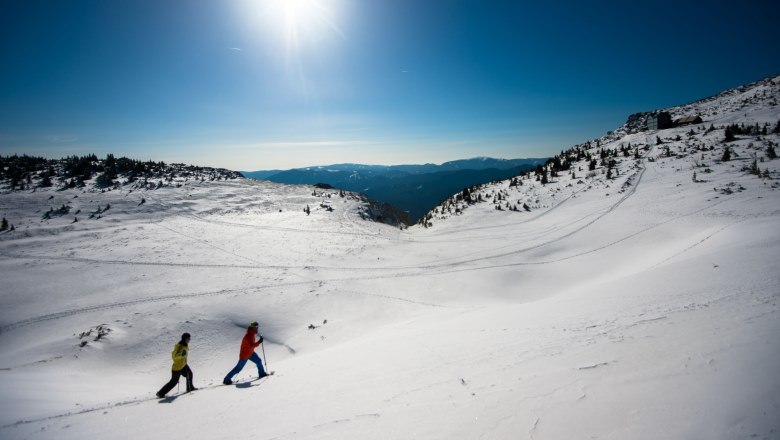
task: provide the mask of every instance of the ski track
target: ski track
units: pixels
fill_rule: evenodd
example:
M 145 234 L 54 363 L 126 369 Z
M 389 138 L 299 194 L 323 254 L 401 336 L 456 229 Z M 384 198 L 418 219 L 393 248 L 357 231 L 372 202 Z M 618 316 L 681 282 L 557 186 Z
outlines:
M 550 208 L 528 219 L 518 222 L 514 222 L 497 225 L 466 228 L 462 228 L 457 231 L 460 233 L 465 232 L 490 230 L 511 227 L 535 221 L 547 215 L 561 206 L 579 193 L 587 190 L 592 184 L 573 192 L 568 196 Z M 438 231 L 430 234 L 429 237 L 438 237 L 448 235 L 452 233 L 448 231 Z M 448 240 L 440 241 L 430 241 L 422 240 L 420 242 L 426 243 L 445 242 L 452 242 Z M 600 182 L 606 179 L 603 178 L 597 179 L 592 182 Z
M 249 294 L 274 288 L 290 287 L 323 283 L 340 283 L 376 279 L 374 280 L 411 276 L 420 276 L 425 274 L 414 274 L 402 273 L 382 276 L 370 277 L 359 276 L 324 280 L 316 280 L 281 283 L 257 286 L 244 287 L 239 289 L 224 289 L 215 291 L 179 294 L 155 297 L 148 297 L 127 301 L 101 304 L 79 308 L 33 317 L 2 326 L 0 326 L 0 334 L 25 326 L 50 320 L 65 318 L 74 315 L 118 308 L 124 308 L 142 304 L 215 296 L 221 296 L 240 293 Z M 344 291 L 344 293 L 358 294 L 431 307 L 437 307 L 450 308 L 450 306 L 413 300 L 406 298 L 355 291 Z
M 582 226 L 556 238 L 533 246 L 514 251 L 491 255 L 491 256 L 467 260 L 462 260 L 451 264 L 460 265 L 482 261 L 495 259 L 515 255 L 544 247 L 568 238 L 582 231 L 595 223 L 614 211 L 626 200 L 634 194 L 640 183 L 646 168 L 643 166 L 638 178 L 634 184 L 616 203 L 612 205 L 603 212 L 599 214 L 593 219 Z M 493 266 L 496 267 L 507 267 L 515 265 L 513 264 L 509 265 Z
M 728 228 L 748 220 L 745 218 L 732 223 L 724 225 L 715 231 L 696 242 L 677 252 L 663 260 L 650 267 L 650 269 L 654 269 L 691 250 L 702 244 L 714 236 L 718 234 Z
M 154 225 L 194 241 L 200 243 L 218 250 L 227 254 L 235 256 L 248 261 L 255 264 L 262 264 L 261 262 L 254 260 L 250 258 L 231 251 L 225 249 L 211 243 L 207 240 L 194 237 L 177 230 L 164 226 L 159 223 L 154 223 Z
M 110 260 L 102 260 L 79 257 L 54 256 L 42 255 L 5 254 L 4 257 L 11 259 L 46 260 L 54 261 L 77 262 L 92 265 L 101 265 L 99 264 L 112 265 L 147 266 L 160 267 L 206 268 L 241 269 L 302 269 L 308 266 L 291 266 L 269 265 L 248 265 L 201 263 L 152 262 L 146 261 L 140 261 L 120 260 L 116 259 Z
M 575 254 L 552 260 L 548 260 L 528 262 L 519 262 L 459 269 L 447 270 L 436 272 L 437 275 L 490 269 L 522 266 L 545 265 L 552 264 L 594 253 L 613 246 L 646 232 L 682 218 L 693 215 L 715 206 L 729 200 L 722 200 L 711 205 L 701 209 L 669 219 L 665 221 L 646 228 L 599 247 Z M 471 260 L 472 262 L 481 261 L 485 261 L 509 255 L 517 254 L 541 247 L 547 243 L 539 245 L 498 256 L 492 256 Z M 694 247 L 714 235 L 713 234 L 690 248 L 676 254 L 668 259 L 670 259 Z M 463 263 L 451 264 L 452 267 L 457 267 Z M 732 223 L 721 228 L 718 232 L 735 223 Z M 747 220 L 744 219 L 737 222 L 738 223 Z M 660 265 L 659 263 L 652 267 Z
M 723 203 L 730 201 L 730 199 L 721 199 L 711 204 L 688 213 L 676 216 L 628 235 L 599 247 L 583 252 L 552 260 L 529 262 L 521 262 L 462 269 L 438 272 L 442 274 L 507 267 L 551 264 L 560 262 L 590 254 L 613 246 L 661 226 L 705 211 Z M 572 236 L 595 223 L 599 220 L 613 211 L 636 191 L 642 176 L 640 176 L 632 190 L 604 212 L 583 226 L 553 240 L 518 250 L 474 259 L 457 261 L 447 265 L 432 265 L 425 268 L 432 269 L 443 268 L 448 266 L 455 267 L 465 264 L 491 260 L 519 254 L 540 248 Z M 731 225 L 747 220 L 742 219 L 736 222 L 724 226 L 711 235 L 705 238 L 702 242 Z M 677 254 L 673 255 L 670 259 L 700 244 L 700 242 Z M 589 215 L 574 222 L 575 223 L 590 216 Z M 664 263 L 660 262 L 654 267 Z
M 514 251 L 478 258 L 466 260 L 458 260 L 456 259 L 464 257 L 455 257 L 447 260 L 455 260 L 455 264 L 464 264 L 504 257 L 521 253 L 540 248 L 567 238 L 577 233 L 590 226 L 619 207 L 624 201 L 634 194 L 640 183 L 646 169 L 643 159 L 639 176 L 636 181 L 626 193 L 614 204 L 609 207 L 600 214 L 596 211 L 568 223 L 561 228 L 578 223 L 596 214 L 595 218 L 581 227 L 570 232 L 555 239 L 532 246 Z M 511 225 L 524 224 L 536 220 L 558 208 L 577 194 L 588 189 L 587 187 L 573 193 L 568 197 L 546 211 L 533 218 Z M 471 228 L 466 230 L 476 230 L 493 229 L 506 226 L 501 225 L 481 228 Z M 638 173 L 634 173 L 625 180 L 628 182 Z M 508 245 L 495 249 L 502 249 L 513 246 Z M 478 237 L 473 240 L 481 240 L 485 237 Z M 536 237 L 543 236 L 549 234 L 545 233 Z M 461 241 L 469 241 L 467 238 Z M 433 265 L 430 267 L 435 267 L 438 265 Z M 466 255 L 474 255 L 474 253 Z
M 546 237 L 554 233 L 565 229 L 598 214 L 599 211 L 594 211 L 584 216 L 561 225 L 552 226 L 545 230 L 538 233 L 534 233 L 530 231 L 521 233 L 514 237 L 508 235 L 504 236 L 500 235 L 496 236 L 482 237 L 471 237 L 460 240 L 452 240 L 465 242 L 480 241 L 488 239 L 516 240 L 520 240 L 519 236 L 531 236 L 536 239 Z M 475 258 L 471 258 L 467 260 L 461 260 L 464 258 L 487 253 L 484 251 L 478 251 L 448 258 L 433 261 L 423 264 L 429 267 L 438 266 L 436 263 L 449 262 L 458 263 L 464 261 L 468 262 L 479 261 L 485 259 L 497 258 L 501 256 L 511 255 L 515 253 L 522 253 L 533 248 L 524 248 L 498 255 L 492 253 L 483 257 Z M 517 244 L 509 244 L 507 245 L 492 248 L 493 251 L 510 248 L 517 246 Z M 548 244 L 548 242 L 544 242 L 535 246 L 539 247 Z
M 552 260 L 544 260 L 540 261 L 508 263 L 504 264 L 455 269 L 436 272 L 439 275 L 499 268 L 540 265 L 547 265 L 561 262 L 597 252 L 613 246 L 653 229 L 680 218 L 695 214 L 696 212 L 684 215 L 666 221 L 649 227 L 604 245 L 590 250 Z M 540 245 L 530 248 L 506 254 L 508 255 L 525 252 L 532 249 L 540 247 Z M 497 257 L 486 257 L 473 261 L 481 261 L 490 260 Z M 717 232 L 719 232 L 731 225 L 726 225 Z M 667 260 L 684 252 L 677 253 L 673 256 L 668 258 Z M 684 251 L 686 251 L 696 246 L 694 245 Z M 659 263 L 652 267 L 660 265 Z
M 450 307 L 443 305 L 404 298 L 396 297 L 391 296 L 351 290 L 344 290 L 340 289 L 336 291 L 328 292 L 326 294 L 351 294 L 389 299 L 406 302 L 414 304 L 429 306 L 434 307 Z
M 0 426 L 0 429 L 4 429 L 11 428 L 27 424 L 42 422 L 86 414 L 98 411 L 104 411 L 120 407 L 136 405 L 147 402 L 156 401 L 163 403 L 169 403 L 179 398 L 190 394 L 190 392 L 185 392 L 167 396 L 162 399 L 156 397 L 138 397 L 113 403 L 109 402 L 105 404 L 82 409 L 77 411 L 70 411 L 53 415 L 30 419 L 19 420 L 15 422 Z M 230 385 L 225 385 L 220 383 L 199 387 L 195 392 L 218 388 L 228 386 L 237 386 L 243 384 L 249 384 L 257 382 L 257 386 L 264 381 L 265 378 L 237 381 Z

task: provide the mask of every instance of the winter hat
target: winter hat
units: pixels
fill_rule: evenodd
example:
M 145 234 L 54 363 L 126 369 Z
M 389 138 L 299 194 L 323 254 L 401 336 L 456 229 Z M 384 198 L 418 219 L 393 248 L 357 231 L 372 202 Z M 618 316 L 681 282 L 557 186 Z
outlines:
M 186 332 L 182 334 L 181 339 L 182 340 L 186 339 L 190 339 L 191 335 L 188 333 Z
M 254 321 L 250 323 L 249 327 L 251 328 L 255 328 L 259 327 L 259 326 L 258 322 Z

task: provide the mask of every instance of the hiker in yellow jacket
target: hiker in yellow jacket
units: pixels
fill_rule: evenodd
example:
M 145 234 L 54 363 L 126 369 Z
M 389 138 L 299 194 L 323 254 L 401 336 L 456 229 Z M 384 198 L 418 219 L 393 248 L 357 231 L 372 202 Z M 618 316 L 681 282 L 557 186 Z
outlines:
M 159 398 L 163 398 L 173 387 L 177 385 L 181 376 L 186 377 L 186 391 L 188 392 L 196 390 L 193 384 L 193 375 L 192 371 L 187 364 L 187 358 L 189 349 L 188 345 L 190 340 L 190 333 L 184 333 L 179 342 L 175 345 L 171 355 L 173 361 L 172 370 L 172 375 L 171 380 L 162 387 L 155 395 Z

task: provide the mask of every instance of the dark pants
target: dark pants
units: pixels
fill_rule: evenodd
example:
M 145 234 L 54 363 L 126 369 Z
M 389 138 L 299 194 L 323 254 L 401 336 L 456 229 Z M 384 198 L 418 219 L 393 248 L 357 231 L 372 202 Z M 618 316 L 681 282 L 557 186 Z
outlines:
M 193 390 L 195 388 L 193 385 L 193 374 L 191 370 L 187 364 L 180 370 L 172 371 L 172 375 L 171 380 L 167 383 L 159 390 L 158 394 L 165 395 L 179 383 L 180 376 L 184 376 L 186 379 L 186 389 L 188 392 Z

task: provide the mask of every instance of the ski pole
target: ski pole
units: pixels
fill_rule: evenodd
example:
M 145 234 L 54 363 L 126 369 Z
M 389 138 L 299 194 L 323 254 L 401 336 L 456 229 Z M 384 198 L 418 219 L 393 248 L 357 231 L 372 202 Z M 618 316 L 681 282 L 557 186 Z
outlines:
M 263 354 L 263 361 L 265 365 L 266 373 L 266 374 L 270 374 L 268 370 L 267 363 L 267 361 L 264 348 L 264 343 L 261 343 L 261 346 Z

